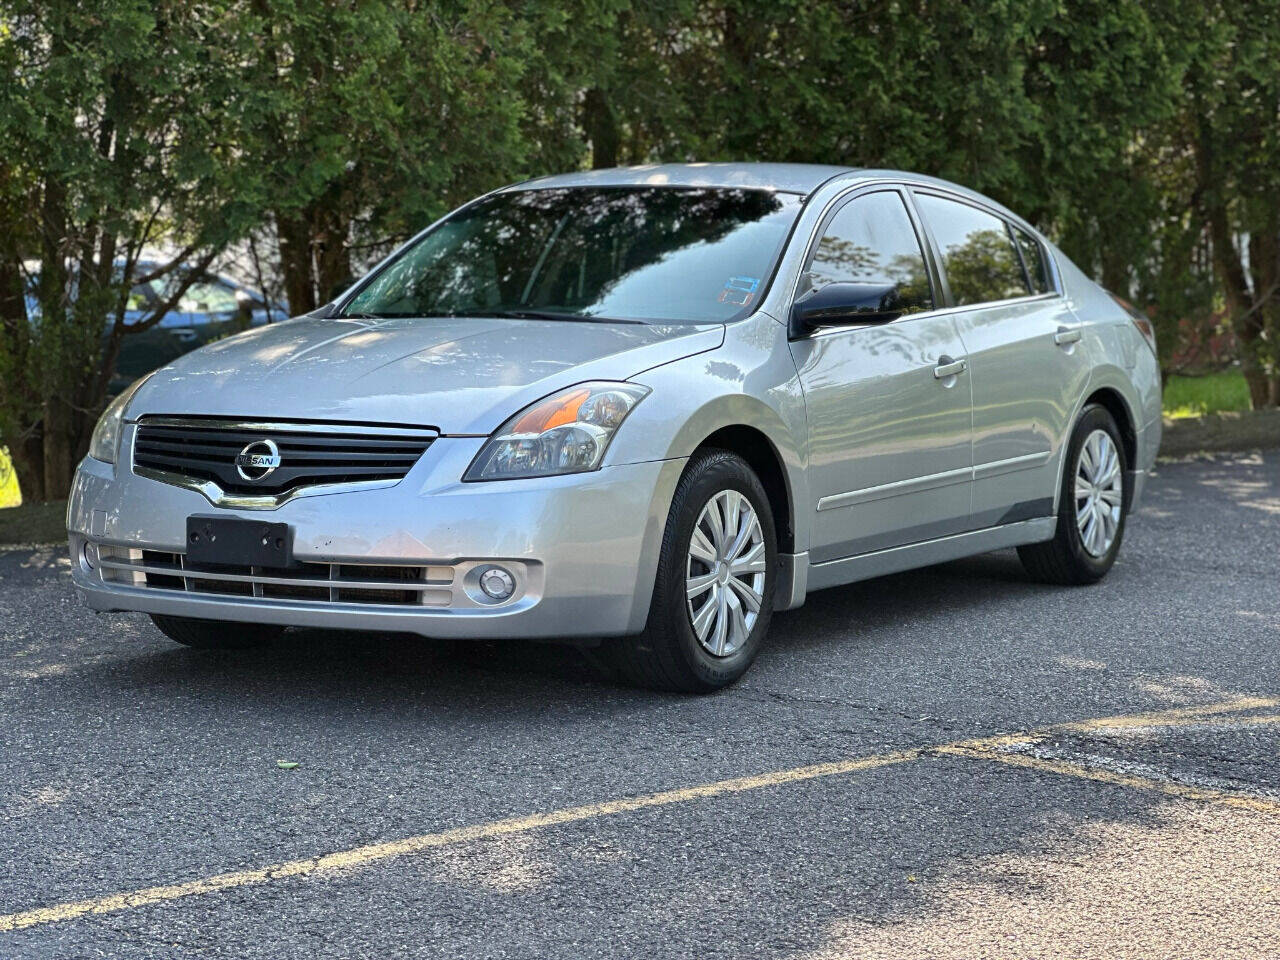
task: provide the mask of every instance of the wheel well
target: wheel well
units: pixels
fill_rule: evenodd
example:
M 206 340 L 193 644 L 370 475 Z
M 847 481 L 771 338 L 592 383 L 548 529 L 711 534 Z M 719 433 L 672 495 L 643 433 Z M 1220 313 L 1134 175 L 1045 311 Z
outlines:
M 1104 407 L 1112 416 L 1120 430 L 1121 438 L 1129 469 L 1136 469 L 1137 445 L 1136 429 L 1126 403 L 1118 392 L 1108 387 L 1097 391 L 1088 397 L 1086 404 L 1096 403 Z
M 778 537 L 778 550 L 782 553 L 794 553 L 794 530 L 788 485 L 780 457 L 766 435 L 757 429 L 744 425 L 734 425 L 718 430 L 703 440 L 698 449 L 716 448 L 730 451 L 743 458 L 758 476 L 768 497 Z

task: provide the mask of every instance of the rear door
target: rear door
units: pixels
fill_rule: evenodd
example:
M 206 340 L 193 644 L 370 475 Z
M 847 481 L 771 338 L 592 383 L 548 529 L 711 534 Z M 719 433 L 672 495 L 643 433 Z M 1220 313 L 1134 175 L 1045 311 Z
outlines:
M 907 312 L 890 324 L 832 327 L 793 338 L 790 344 L 804 392 L 809 426 L 809 482 L 813 515 L 810 560 L 819 563 L 959 532 L 968 526 L 971 479 L 970 387 L 964 367 L 964 350 L 952 316 L 939 313 L 933 273 L 904 191 L 881 187 L 854 194 L 829 213 L 806 265 L 809 286 L 837 282 L 895 284 Z
M 958 333 L 967 350 L 973 394 L 973 527 L 978 528 L 1052 515 L 1061 453 L 1068 435 L 1075 406 L 1087 382 L 1088 369 L 1079 347 L 1080 325 L 1059 292 L 1046 250 L 1035 237 L 997 212 L 972 201 L 932 190 L 913 190 L 918 211 L 932 239 L 954 310 Z

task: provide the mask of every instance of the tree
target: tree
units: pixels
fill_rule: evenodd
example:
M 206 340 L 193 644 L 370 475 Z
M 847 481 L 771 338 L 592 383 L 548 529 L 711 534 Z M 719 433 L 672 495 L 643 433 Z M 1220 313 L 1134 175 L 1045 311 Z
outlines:
M 1153 311 L 1166 364 L 1182 318 L 1230 315 L 1255 406 L 1280 403 L 1280 70 L 1280 7 L 1262 0 L 996 0 L 978 5 L 954 0 L 651 0 L 513 0 L 0 0 L 0 434 L 31 500 L 62 495 L 88 440 L 125 338 L 154 324 L 230 243 L 246 245 L 260 285 L 282 288 L 293 314 L 311 311 L 391 246 L 465 199 L 508 182 L 555 170 L 663 160 L 788 160 L 913 169 L 956 180 L 1002 200 L 1044 229 L 1105 286 Z M 166 294 L 141 322 L 126 317 L 130 289 L 142 280 L 162 282 Z
M 276 224 L 285 296 L 294 315 L 315 309 L 351 280 L 356 266 L 462 201 L 519 176 L 529 154 L 519 126 L 525 111 L 520 91 L 526 63 L 535 53 L 529 28 L 506 5 L 485 0 L 443 3 L 337 0 L 251 0 L 236 26 L 251 52 L 247 70 L 255 94 L 244 115 L 244 149 L 253 172 L 248 187 Z
M 238 79 L 224 50 L 210 40 L 224 27 L 225 6 L 203 4 L 194 17 L 188 5 L 153 0 L 7 0 L 0 26 L 0 60 L 6 77 L 0 92 L 0 264 L 0 440 L 9 448 L 26 497 L 35 500 L 64 496 L 100 411 L 123 338 L 157 323 L 244 225 L 247 211 L 237 192 L 237 159 L 227 142 L 227 105 L 238 97 Z M 147 317 L 126 323 L 127 296 L 136 282 L 166 280 L 163 300 Z M 143 252 L 165 245 L 171 252 L 157 267 L 138 268 Z
M 1191 251 L 1197 226 L 1182 216 L 1186 198 L 1178 196 L 1179 180 L 1169 172 L 1175 159 L 1167 145 L 1168 131 L 1182 107 L 1181 83 L 1192 52 L 1171 24 L 1177 21 L 1189 0 L 1072 0 L 1036 10 L 1026 54 L 1026 98 L 1037 119 L 1033 135 L 1019 148 L 1020 185 L 1008 199 L 1011 205 L 1053 235 L 1071 259 L 1109 290 L 1150 310 L 1157 327 L 1163 368 L 1169 362 L 1184 312 L 1205 309 Z
M 1196 208 L 1206 226 L 1222 297 L 1240 343 L 1242 365 L 1254 408 L 1280 405 L 1280 69 L 1280 11 L 1274 3 L 1247 1 L 1197 3 L 1188 26 L 1196 41 L 1196 55 L 1186 80 L 1186 107 L 1180 132 L 1194 159 L 1194 197 Z

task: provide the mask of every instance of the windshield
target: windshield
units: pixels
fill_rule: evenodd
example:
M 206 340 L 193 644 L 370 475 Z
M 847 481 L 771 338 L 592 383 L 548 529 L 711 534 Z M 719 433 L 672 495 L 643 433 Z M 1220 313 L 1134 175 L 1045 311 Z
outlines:
M 610 319 L 650 322 L 725 322 L 745 315 L 757 306 L 802 201 L 797 195 L 749 189 L 642 187 L 523 190 L 496 194 L 462 209 L 410 246 L 360 290 L 341 312 L 348 316 L 529 316 L 571 320 Z

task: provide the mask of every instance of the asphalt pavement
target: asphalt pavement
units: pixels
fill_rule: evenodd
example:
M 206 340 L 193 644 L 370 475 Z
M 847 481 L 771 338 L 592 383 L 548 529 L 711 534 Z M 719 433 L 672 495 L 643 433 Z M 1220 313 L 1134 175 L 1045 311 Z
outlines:
M 1109 578 L 1092 588 L 1059 588 L 1030 583 L 1009 551 L 814 594 L 802 609 L 776 616 L 770 644 L 742 683 L 714 697 L 671 697 L 611 685 L 575 650 L 534 644 L 442 644 L 414 638 L 296 631 L 268 651 L 204 654 L 171 644 L 140 615 L 95 615 L 77 603 L 61 547 L 0 552 L 0 959 L 24 958 L 763 957 L 1276 957 L 1280 943 L 1280 451 L 1161 464 Z

